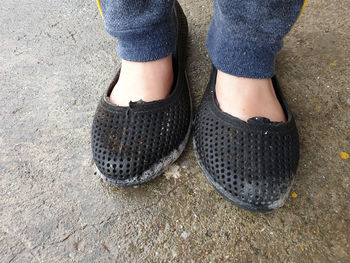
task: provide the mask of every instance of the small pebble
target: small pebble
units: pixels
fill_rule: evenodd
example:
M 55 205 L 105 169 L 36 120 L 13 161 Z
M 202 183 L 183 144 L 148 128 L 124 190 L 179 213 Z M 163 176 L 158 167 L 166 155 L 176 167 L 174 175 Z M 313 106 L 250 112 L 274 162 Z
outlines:
M 187 239 L 189 235 L 189 233 L 185 231 L 181 234 L 181 236 L 183 239 Z
M 181 168 L 186 169 L 189 167 L 190 163 L 190 161 L 188 160 L 186 160 L 181 163 Z

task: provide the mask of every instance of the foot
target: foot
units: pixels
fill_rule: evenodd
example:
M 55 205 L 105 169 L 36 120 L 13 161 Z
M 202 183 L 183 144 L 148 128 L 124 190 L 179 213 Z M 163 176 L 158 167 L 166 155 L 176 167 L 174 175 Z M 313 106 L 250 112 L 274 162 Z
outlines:
M 285 122 L 286 118 L 283 110 L 276 96 L 271 79 L 252 79 L 233 76 L 218 70 L 217 74 L 216 89 L 216 96 L 221 110 L 233 116 L 245 121 L 253 117 L 264 117 L 269 119 L 274 122 Z
M 170 55 L 166 57 L 155 61 L 145 62 L 134 62 L 122 60 L 122 66 L 119 79 L 110 96 L 110 102 L 119 106 L 128 106 L 130 101 L 134 102 L 142 100 L 142 101 L 147 102 L 164 99 L 169 95 L 173 82 L 173 77 L 172 56 Z

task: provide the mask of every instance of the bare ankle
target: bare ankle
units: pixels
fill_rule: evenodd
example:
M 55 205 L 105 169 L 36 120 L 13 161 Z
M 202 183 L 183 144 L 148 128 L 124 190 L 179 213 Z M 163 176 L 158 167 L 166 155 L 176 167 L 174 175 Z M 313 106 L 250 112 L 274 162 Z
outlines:
M 237 77 L 218 71 L 216 87 L 216 93 L 218 102 L 221 109 L 223 111 L 242 120 L 246 121 L 250 118 L 258 116 L 267 118 L 272 121 L 285 122 L 286 120 L 283 110 L 276 96 L 271 79 L 254 79 Z
M 122 62 L 122 66 L 119 80 L 111 94 L 110 98 L 111 102 L 120 106 L 127 106 L 130 101 L 137 101 L 142 100 L 146 102 L 163 99 L 169 95 L 173 81 L 172 55 L 166 57 L 155 61 L 145 62 L 135 62 L 123 60 Z

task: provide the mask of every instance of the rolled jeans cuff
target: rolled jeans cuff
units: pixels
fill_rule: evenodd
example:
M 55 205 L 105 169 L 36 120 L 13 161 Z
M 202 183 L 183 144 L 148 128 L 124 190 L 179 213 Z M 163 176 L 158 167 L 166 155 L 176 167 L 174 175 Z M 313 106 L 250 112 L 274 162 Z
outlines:
M 142 28 L 137 28 L 120 31 L 115 31 L 111 28 L 106 27 L 107 32 L 118 39 L 118 53 L 121 58 L 129 61 L 142 62 L 153 61 L 167 56 L 170 54 L 175 53 L 176 49 L 176 41 L 177 29 L 175 17 L 172 17 L 160 23 Z
M 271 78 L 275 73 L 275 57 L 277 52 L 282 48 L 283 44 L 282 39 L 281 41 L 272 43 L 247 41 L 225 35 L 218 30 L 212 22 L 212 24 L 209 30 L 207 41 L 207 49 L 215 67 L 219 70 L 232 75 L 240 77 L 261 79 L 266 78 Z

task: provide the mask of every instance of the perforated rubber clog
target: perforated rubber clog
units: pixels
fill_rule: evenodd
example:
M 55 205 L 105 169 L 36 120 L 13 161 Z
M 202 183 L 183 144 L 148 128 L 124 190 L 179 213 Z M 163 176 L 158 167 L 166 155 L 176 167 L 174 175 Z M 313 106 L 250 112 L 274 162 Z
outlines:
M 200 106 L 199 111 L 194 123 L 194 147 L 197 159 L 207 179 L 220 194 L 236 205 L 249 210 L 260 211 L 269 211 L 282 206 L 287 197 L 296 173 L 299 157 L 299 145 L 297 128 L 292 114 L 280 90 L 276 77 L 272 79 L 276 94 L 287 117 L 287 122 L 283 123 L 270 122 L 268 119 L 259 117 L 252 118 L 245 122 L 221 111 L 216 100 L 215 89 L 217 70 L 213 68 L 210 80 Z
M 152 102 L 131 102 L 128 107 L 120 107 L 110 103 L 109 96 L 119 78 L 119 72 L 99 102 L 95 115 L 92 128 L 92 149 L 94 161 L 98 172 L 103 179 L 110 183 L 120 186 L 137 185 L 148 181 L 159 175 L 173 162 L 177 159 L 184 149 L 189 137 L 191 128 L 192 112 L 190 93 L 185 72 L 185 48 L 188 28 L 186 18 L 179 4 L 175 2 L 175 7 L 178 24 L 177 52 L 173 57 L 174 77 L 174 83 L 171 93 L 166 99 Z

